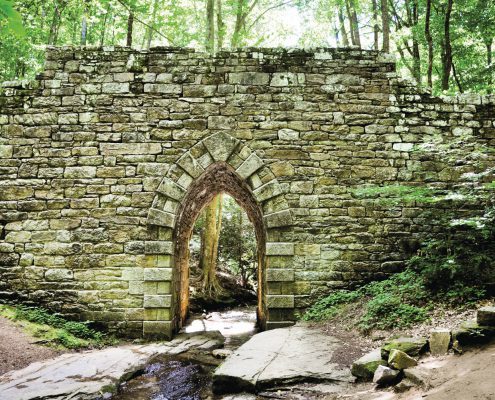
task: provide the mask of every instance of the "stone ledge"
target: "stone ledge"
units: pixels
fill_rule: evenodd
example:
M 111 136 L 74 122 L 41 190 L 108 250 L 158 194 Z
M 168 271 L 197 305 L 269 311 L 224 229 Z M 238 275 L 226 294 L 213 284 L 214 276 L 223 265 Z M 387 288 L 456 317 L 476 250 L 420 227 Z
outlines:
M 266 324 L 266 330 L 270 330 L 275 329 L 289 327 L 295 325 L 295 322 L 293 321 L 267 321 Z

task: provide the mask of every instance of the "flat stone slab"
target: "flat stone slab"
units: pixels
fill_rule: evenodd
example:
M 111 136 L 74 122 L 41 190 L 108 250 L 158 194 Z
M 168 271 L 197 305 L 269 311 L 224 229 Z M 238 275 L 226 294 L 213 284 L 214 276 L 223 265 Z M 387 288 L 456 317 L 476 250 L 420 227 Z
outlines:
M 343 368 L 338 364 L 331 361 L 334 351 L 341 347 L 341 341 L 336 338 L 302 326 L 294 326 L 292 327 L 272 330 L 260 333 L 254 336 L 227 358 L 225 362 L 216 369 L 213 379 L 213 388 L 215 392 L 223 393 L 243 391 L 254 392 L 271 387 L 297 382 L 340 382 L 345 383 L 354 381 L 348 368 Z
M 34 363 L 23 369 L 9 372 L 0 377 L 0 400 L 24 400 L 48 398 L 57 400 L 68 399 L 89 400 L 98 397 L 115 389 L 117 385 L 133 376 L 137 372 L 141 370 L 154 357 L 160 354 L 178 354 L 194 348 L 207 349 L 217 348 L 223 346 L 224 338 L 217 332 L 196 334 L 182 334 L 176 337 L 173 341 L 159 344 L 131 345 L 112 347 L 101 350 L 95 350 L 78 353 L 65 354 L 50 360 Z

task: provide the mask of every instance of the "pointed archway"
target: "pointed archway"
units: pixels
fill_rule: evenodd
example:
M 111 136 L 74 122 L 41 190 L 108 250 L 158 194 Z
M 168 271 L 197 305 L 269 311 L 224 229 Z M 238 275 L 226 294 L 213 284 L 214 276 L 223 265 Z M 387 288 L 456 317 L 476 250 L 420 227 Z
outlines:
M 277 241 L 282 231 L 291 230 L 292 216 L 281 185 L 271 170 L 256 153 L 228 134 L 221 132 L 205 138 L 180 157 L 171 167 L 156 190 L 156 195 L 148 214 L 147 223 L 151 234 L 156 240 L 148 241 L 145 246 L 147 268 L 144 269 L 144 336 L 149 338 L 170 337 L 179 329 L 187 312 L 189 291 L 188 244 L 195 220 L 203 208 L 220 192 L 227 192 L 244 208 L 255 228 L 258 248 L 258 319 L 263 330 L 292 324 L 294 320 L 294 268 L 293 264 L 294 248 L 293 243 Z

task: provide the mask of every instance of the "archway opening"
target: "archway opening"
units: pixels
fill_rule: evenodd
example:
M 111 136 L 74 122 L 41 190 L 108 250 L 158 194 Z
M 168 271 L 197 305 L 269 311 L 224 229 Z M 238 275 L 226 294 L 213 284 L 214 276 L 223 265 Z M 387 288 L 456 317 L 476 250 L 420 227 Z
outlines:
M 264 329 L 266 320 L 265 279 L 265 258 L 266 236 L 261 209 L 254 197 L 247 183 L 238 176 L 232 167 L 225 163 L 219 162 L 209 166 L 202 175 L 195 180 L 190 186 L 179 207 L 174 234 L 175 247 L 174 252 L 175 267 L 174 272 L 174 281 L 173 324 L 177 332 L 184 324 L 189 314 L 190 308 L 191 264 L 195 261 L 191 251 L 191 240 L 198 227 L 197 223 L 205 209 L 223 194 L 234 214 L 239 214 L 235 208 L 236 203 L 242 209 L 242 213 L 252 226 L 255 249 L 251 262 L 255 267 L 255 277 L 248 277 L 246 273 L 243 274 L 247 284 L 256 282 L 256 308 L 257 320 L 259 328 Z M 193 242 L 193 249 L 195 241 L 197 246 L 197 238 Z M 202 278 L 197 276 L 193 279 Z M 239 276 L 241 282 L 243 277 Z

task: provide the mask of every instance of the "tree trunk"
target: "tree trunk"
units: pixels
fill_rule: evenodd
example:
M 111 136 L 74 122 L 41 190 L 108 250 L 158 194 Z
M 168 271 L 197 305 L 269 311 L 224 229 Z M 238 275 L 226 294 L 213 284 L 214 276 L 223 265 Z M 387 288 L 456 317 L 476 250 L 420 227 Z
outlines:
M 61 15 L 66 4 L 65 2 L 57 2 L 55 5 L 54 12 L 51 23 L 50 28 L 48 39 L 48 45 L 55 45 L 57 41 L 58 36 L 58 32 L 61 20 Z
M 155 27 L 157 12 L 158 12 L 159 0 L 154 0 L 153 5 L 152 15 L 150 20 L 149 27 L 147 27 L 146 42 L 146 47 L 148 50 L 150 49 L 153 36 L 153 28 Z
M 452 66 L 452 52 L 450 36 L 450 23 L 451 15 L 453 4 L 453 0 L 448 0 L 446 14 L 445 13 L 444 32 L 444 48 L 442 60 L 443 67 L 442 70 L 442 90 L 449 90 L 449 82 Z
M 493 78 L 492 65 L 492 52 L 493 38 L 491 38 L 485 43 L 487 51 L 487 59 L 488 79 L 488 86 L 487 91 L 488 93 L 492 93 Z
M 126 46 L 128 47 L 132 47 L 133 33 L 133 31 L 134 15 L 132 11 L 129 13 L 127 25 L 127 35 Z
M 381 6 L 382 28 L 382 49 L 383 51 L 388 53 L 390 50 L 390 35 L 389 16 L 387 0 L 381 0 Z
M 345 25 L 345 21 L 344 16 L 342 9 L 342 8 L 339 7 L 338 15 L 340 27 L 341 34 L 343 42 L 344 47 L 349 47 L 349 40 Z
M 346 8 L 348 16 L 350 23 L 351 39 L 354 46 L 361 48 L 361 43 L 360 39 L 359 26 L 355 5 L 353 0 L 346 0 Z
M 418 5 L 417 0 L 413 0 L 412 13 L 411 19 L 412 35 L 413 47 L 412 45 L 413 59 L 413 69 L 414 71 L 413 75 L 417 83 L 421 86 L 422 82 L 421 67 L 421 60 L 419 40 L 418 41 L 417 33 L 415 28 L 419 22 L 419 16 Z
M 81 45 L 84 46 L 86 45 L 87 41 L 87 22 L 86 15 L 83 15 L 82 19 L 81 34 Z
M 222 49 L 224 45 L 225 31 L 226 28 L 223 20 L 222 11 L 222 1 L 224 0 L 217 0 L 216 3 L 217 28 L 217 49 L 220 50 Z
M 206 50 L 210 53 L 214 53 L 215 31 L 214 18 L 215 0 L 207 0 L 206 19 L 206 45 L 205 43 Z
M 432 89 L 432 82 L 433 60 L 433 42 L 430 30 L 431 10 L 431 0 L 427 0 L 426 6 L 425 29 L 425 35 L 428 47 L 428 65 L 427 74 L 428 86 Z
M 110 11 L 110 3 L 108 3 L 106 10 L 106 11 L 100 35 L 100 46 L 104 46 L 108 19 Z
M 236 15 L 236 20 L 234 28 L 234 30 L 231 41 L 231 47 L 234 49 L 238 47 L 239 46 L 240 38 L 241 31 L 243 27 L 244 16 L 244 12 L 243 12 L 246 0 L 237 0 L 236 2 L 237 6 Z
M 377 0 L 372 0 L 372 4 L 373 22 L 373 33 L 374 43 L 373 47 L 374 51 L 379 49 L 379 34 L 378 17 Z
M 213 199 L 206 209 L 205 224 L 202 235 L 202 239 L 200 263 L 200 267 L 202 271 L 203 285 L 203 289 L 205 293 L 212 295 L 221 291 L 221 289 L 216 276 L 216 269 L 218 253 L 218 248 L 222 218 L 222 195 L 220 194 Z

